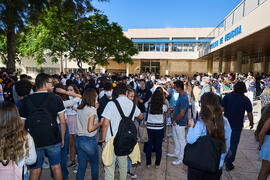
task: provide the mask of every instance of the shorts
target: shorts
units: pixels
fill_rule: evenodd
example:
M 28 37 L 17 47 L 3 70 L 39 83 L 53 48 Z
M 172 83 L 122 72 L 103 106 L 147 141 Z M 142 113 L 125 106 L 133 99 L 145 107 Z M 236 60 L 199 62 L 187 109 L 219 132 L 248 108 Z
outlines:
M 50 166 L 54 166 L 55 165 L 60 164 L 61 160 L 61 143 L 57 143 L 59 144 L 56 144 L 48 146 L 37 148 L 36 149 L 37 159 L 36 163 L 30 166 L 30 169 L 38 169 L 42 167 L 44 152 L 47 156 L 49 161 Z
M 69 130 L 69 134 L 76 134 L 77 124 L 77 115 L 67 115 L 67 122 Z
M 259 158 L 264 159 L 262 160 L 266 160 L 270 162 L 270 135 L 265 135 L 264 143 L 263 144 L 259 153 Z

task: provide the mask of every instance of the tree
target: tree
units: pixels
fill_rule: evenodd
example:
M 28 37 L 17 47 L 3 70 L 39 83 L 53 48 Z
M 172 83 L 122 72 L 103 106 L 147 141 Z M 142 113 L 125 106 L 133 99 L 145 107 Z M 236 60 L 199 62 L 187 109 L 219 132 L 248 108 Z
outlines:
M 0 34 L 0 40 L 1 38 L 0 45 L 0 58 L 3 64 L 6 64 L 7 60 L 7 58 L 6 53 L 7 55 L 6 50 L 7 50 L 6 45 L 6 37 L 3 33 L 1 36 Z
M 111 59 L 119 63 L 133 63 L 131 57 L 139 52 L 134 46 L 131 40 L 124 36 L 121 26 L 116 23 L 109 23 L 106 15 L 95 13 L 87 18 L 84 18 L 80 26 L 80 30 L 77 32 L 77 36 L 72 36 L 77 38 L 77 40 L 81 40 L 77 43 L 78 41 L 74 42 L 75 46 L 70 46 L 70 58 L 74 58 L 79 65 L 81 62 L 85 62 L 92 66 L 92 71 L 94 71 L 97 65 L 105 66 L 109 64 L 107 60 Z
M 78 18 L 83 16 L 87 13 L 91 12 L 96 9 L 91 5 L 90 0 L 0 0 L 0 34 L 5 34 L 7 38 L 7 69 L 11 71 L 15 71 L 16 44 L 16 39 L 15 34 L 23 31 L 25 25 L 33 23 L 34 25 L 37 21 L 43 19 L 39 19 L 40 14 L 42 13 L 45 8 L 57 7 L 58 11 L 57 17 L 61 22 L 62 10 L 72 12 L 74 13 L 74 16 Z

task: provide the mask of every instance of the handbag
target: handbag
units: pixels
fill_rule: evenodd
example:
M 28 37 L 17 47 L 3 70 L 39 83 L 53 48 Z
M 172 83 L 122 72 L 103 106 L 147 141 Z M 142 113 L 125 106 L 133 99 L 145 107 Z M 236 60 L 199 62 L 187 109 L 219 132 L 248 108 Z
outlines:
M 216 173 L 219 169 L 220 160 L 222 148 L 222 142 L 212 137 L 208 134 L 204 136 L 199 137 L 195 143 L 186 145 L 184 151 L 184 156 L 183 163 L 189 167 L 195 169 L 203 171 L 212 173 Z
M 145 120 L 140 121 L 138 129 L 138 133 L 140 140 L 141 144 L 142 143 L 148 142 L 148 134 L 146 124 L 147 126 L 148 113 L 150 105 L 150 104 L 149 102 L 146 114 Z

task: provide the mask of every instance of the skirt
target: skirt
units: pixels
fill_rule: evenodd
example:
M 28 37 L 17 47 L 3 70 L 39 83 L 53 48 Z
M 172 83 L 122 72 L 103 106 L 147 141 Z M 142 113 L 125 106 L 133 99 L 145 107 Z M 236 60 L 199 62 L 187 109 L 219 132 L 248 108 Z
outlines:
M 77 124 L 77 115 L 67 115 L 67 122 L 69 129 L 69 134 L 76 134 Z
M 270 135 L 265 135 L 264 143 L 263 144 L 259 153 L 259 158 L 264 159 L 262 160 L 266 160 L 270 162 Z

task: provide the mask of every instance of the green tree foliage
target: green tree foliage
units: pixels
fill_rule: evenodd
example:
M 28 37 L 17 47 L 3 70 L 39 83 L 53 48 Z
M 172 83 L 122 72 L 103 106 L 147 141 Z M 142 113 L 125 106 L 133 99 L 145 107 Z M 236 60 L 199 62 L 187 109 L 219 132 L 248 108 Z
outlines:
M 72 37 L 74 37 L 74 40 L 71 40 L 70 54 L 70 58 L 74 58 L 77 62 L 78 66 L 82 62 L 88 63 L 92 68 L 93 71 L 96 67 L 97 64 L 103 66 L 108 65 L 108 59 L 112 58 L 111 59 L 119 63 L 133 63 L 131 57 L 132 56 L 138 53 L 137 49 L 133 45 L 131 40 L 124 36 L 121 26 L 116 23 L 109 23 L 107 16 L 101 14 L 95 13 L 87 18 L 84 18 L 81 22 L 79 28 Z
M 132 63 L 131 56 L 135 55 L 138 51 L 133 45 L 132 41 L 125 37 L 120 26 L 116 23 L 109 23 L 107 16 L 101 14 L 95 13 L 86 18 L 76 19 L 73 13 L 67 12 L 61 14 L 61 20 L 57 18 L 58 14 L 58 8 L 51 8 L 44 11 L 44 13 L 41 17 L 42 20 L 35 26 L 27 26 L 27 32 L 23 40 L 21 43 L 20 50 L 23 56 L 32 56 L 38 64 L 44 63 L 46 58 L 45 57 L 50 57 L 53 62 L 58 61 L 64 54 L 68 56 L 70 60 L 76 61 L 79 68 L 82 68 L 82 62 L 87 63 L 91 66 L 93 71 L 98 64 L 102 66 L 108 65 L 108 59 L 112 59 L 117 62 Z
M 15 70 L 16 48 L 16 33 L 19 33 L 23 31 L 25 25 L 34 25 L 39 22 L 40 18 L 40 14 L 42 14 L 43 10 L 53 7 L 57 7 L 57 19 L 61 21 L 62 19 L 62 14 L 65 14 L 67 12 L 73 13 L 76 18 L 82 17 L 87 13 L 91 12 L 96 9 L 90 4 L 91 0 L 0 0 L 0 35 L 5 33 L 7 41 L 7 69 L 13 71 Z

